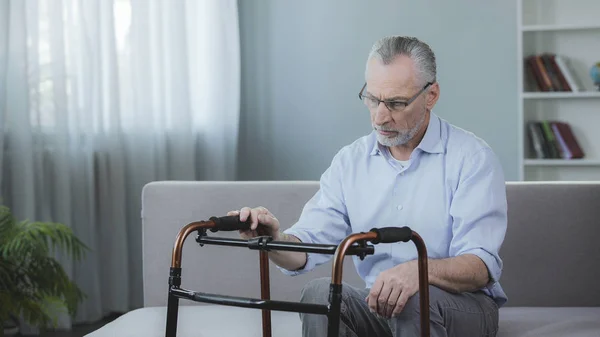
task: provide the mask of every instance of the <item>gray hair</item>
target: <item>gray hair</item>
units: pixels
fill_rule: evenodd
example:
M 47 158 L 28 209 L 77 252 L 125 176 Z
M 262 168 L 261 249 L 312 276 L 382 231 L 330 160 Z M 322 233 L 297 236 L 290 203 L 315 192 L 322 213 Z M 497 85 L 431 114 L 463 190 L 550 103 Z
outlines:
M 422 81 L 422 86 L 427 83 L 436 81 L 436 62 L 435 55 L 429 45 L 413 37 L 401 36 L 389 36 L 376 41 L 369 54 L 368 61 L 375 56 L 386 65 L 391 63 L 397 56 L 404 55 L 410 57 L 415 64 L 417 72 L 418 80 Z

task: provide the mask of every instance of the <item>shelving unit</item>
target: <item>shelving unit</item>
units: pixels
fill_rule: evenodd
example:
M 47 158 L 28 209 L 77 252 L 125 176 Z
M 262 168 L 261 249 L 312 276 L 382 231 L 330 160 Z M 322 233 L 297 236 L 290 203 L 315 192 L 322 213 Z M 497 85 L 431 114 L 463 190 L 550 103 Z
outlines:
M 520 180 L 526 181 L 545 180 L 600 180 L 600 93 L 589 76 L 590 67 L 600 60 L 600 0 L 518 0 L 517 36 L 518 46 L 518 69 L 519 111 L 518 115 L 519 135 L 519 154 Z M 530 151 L 527 122 L 537 120 L 554 120 L 568 123 L 585 154 L 583 159 L 536 159 Z M 569 67 L 583 91 L 573 92 L 558 91 L 552 92 L 541 92 L 529 91 L 525 81 L 526 70 L 524 60 L 531 55 L 550 53 L 562 56 L 568 60 Z
M 551 92 L 547 93 L 543 92 L 529 92 L 523 93 L 523 99 L 558 99 L 581 98 L 600 98 L 600 91 L 593 92 L 592 90 L 587 92 Z
M 523 163 L 527 166 L 600 166 L 600 160 L 578 159 L 569 160 L 555 159 L 526 159 Z
M 522 32 L 543 31 L 556 31 L 579 30 L 600 30 L 600 24 L 551 24 L 547 25 L 522 25 Z

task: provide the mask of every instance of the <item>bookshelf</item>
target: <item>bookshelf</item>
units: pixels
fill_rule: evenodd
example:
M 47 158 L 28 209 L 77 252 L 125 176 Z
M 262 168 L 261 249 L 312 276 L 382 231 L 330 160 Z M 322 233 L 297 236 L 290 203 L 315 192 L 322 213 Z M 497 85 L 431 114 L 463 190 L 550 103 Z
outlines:
M 523 93 L 523 99 L 554 99 L 577 98 L 600 98 L 600 91 L 595 92 L 591 91 L 586 92 L 553 92 L 549 93 L 541 92 L 527 92 Z
M 522 31 L 526 32 L 535 31 L 556 31 L 579 30 L 600 30 L 600 24 L 550 24 L 546 25 L 522 25 Z
M 528 166 L 600 166 L 600 160 L 574 160 L 552 159 L 526 159 L 524 164 Z
M 600 0 L 517 0 L 518 84 L 519 101 L 518 122 L 519 130 L 518 137 L 519 179 L 523 181 L 550 180 L 600 180 L 600 93 L 590 77 L 589 72 L 592 65 L 600 61 Z M 538 158 L 530 137 L 530 122 L 557 121 L 568 124 L 577 142 L 584 153 L 584 157 L 579 159 Z M 558 69 L 566 68 L 579 91 L 566 91 L 566 85 L 544 90 L 535 79 L 535 74 L 531 64 L 526 61 L 530 57 L 540 55 L 557 55 L 560 61 L 545 56 L 542 65 L 552 68 L 547 62 L 565 62 Z M 556 80 L 562 75 L 554 73 L 555 83 L 560 86 L 561 82 Z

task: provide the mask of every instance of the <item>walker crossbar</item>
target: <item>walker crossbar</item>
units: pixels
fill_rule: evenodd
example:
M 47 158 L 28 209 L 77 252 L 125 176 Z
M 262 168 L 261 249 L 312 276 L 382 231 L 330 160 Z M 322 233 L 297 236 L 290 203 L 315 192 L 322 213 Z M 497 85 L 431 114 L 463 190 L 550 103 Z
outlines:
M 221 305 L 260 309 L 264 309 L 280 311 L 299 312 L 314 314 L 328 314 L 329 310 L 327 305 L 308 304 L 304 303 L 268 300 L 240 297 L 210 294 L 198 292 L 195 292 L 183 289 L 173 289 L 172 294 L 177 297 L 194 301 Z
M 270 310 L 326 315 L 328 319 L 328 337 L 337 337 L 339 332 L 339 323 L 341 305 L 343 260 L 346 255 L 355 255 L 363 258 L 374 253 L 374 246 L 365 244 L 369 241 L 373 243 L 389 243 L 412 240 L 417 248 L 419 256 L 419 287 L 421 308 L 428 308 L 429 304 L 426 249 L 423 241 L 419 235 L 406 227 L 375 228 L 368 232 L 351 234 L 338 245 L 328 245 L 282 242 L 274 241 L 269 236 L 262 236 L 247 240 L 223 238 L 210 238 L 205 235 L 207 230 L 213 232 L 222 231 L 245 230 L 250 228 L 250 221 L 240 222 L 238 216 L 227 216 L 225 217 L 211 217 L 209 221 L 192 222 L 181 229 L 177 236 L 173 251 L 170 273 L 166 329 L 165 337 L 176 337 L 179 302 L 180 298 L 201 302 L 222 305 L 259 309 L 263 310 L 263 337 L 271 337 Z M 181 288 L 181 261 L 183 244 L 188 235 L 198 230 L 197 241 L 201 246 L 205 244 L 244 247 L 260 251 L 261 299 L 219 295 L 192 291 Z M 291 251 L 311 253 L 334 254 L 334 259 L 328 305 L 312 304 L 270 300 L 268 251 L 272 250 Z M 429 309 L 421 310 L 421 337 L 429 337 Z
M 290 251 L 312 253 L 325 254 L 334 255 L 338 245 L 311 244 L 288 242 L 270 241 L 271 237 L 265 236 L 254 238 L 260 240 L 250 240 L 223 238 L 218 238 L 208 237 L 201 234 L 197 237 L 196 241 L 201 245 L 207 244 L 214 245 L 232 246 L 239 247 L 247 247 L 250 249 L 270 251 L 272 250 L 281 251 Z M 370 245 L 368 246 L 362 246 L 357 244 L 352 246 L 347 250 L 346 255 L 356 255 L 360 257 L 364 257 L 364 255 L 372 255 L 374 252 L 374 247 Z M 270 240 L 266 243 L 260 243 L 261 239 Z

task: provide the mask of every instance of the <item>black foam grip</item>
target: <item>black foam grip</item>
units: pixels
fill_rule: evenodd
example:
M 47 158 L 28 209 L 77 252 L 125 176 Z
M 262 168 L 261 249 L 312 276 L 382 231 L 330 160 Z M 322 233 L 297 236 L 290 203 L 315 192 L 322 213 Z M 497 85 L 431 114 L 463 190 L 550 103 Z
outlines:
M 212 217 L 209 219 L 215 223 L 215 227 L 211 229 L 212 232 L 221 231 L 249 230 L 252 222 L 249 217 L 245 222 L 239 221 L 239 215 L 233 215 L 235 216 Z
M 412 230 L 408 227 L 386 227 L 382 228 L 374 228 L 370 231 L 377 233 L 377 239 L 370 241 L 375 244 L 382 243 L 393 243 L 401 241 L 406 242 L 412 239 Z

